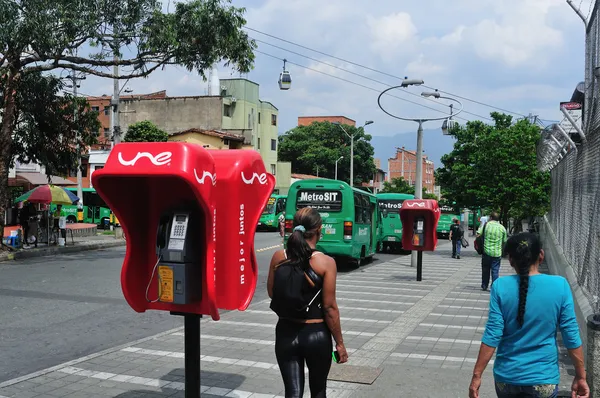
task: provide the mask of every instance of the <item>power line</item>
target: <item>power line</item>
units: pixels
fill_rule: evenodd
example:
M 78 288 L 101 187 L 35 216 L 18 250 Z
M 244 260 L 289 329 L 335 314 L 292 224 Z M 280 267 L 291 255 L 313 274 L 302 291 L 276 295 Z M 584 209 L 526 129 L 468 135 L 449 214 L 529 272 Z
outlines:
M 295 63 L 291 61 L 287 60 L 286 62 L 293 65 L 330 77 L 373 91 L 379 93 L 380 90 L 337 76 L 309 67 Z M 443 112 L 438 109 L 433 108 L 413 101 L 386 93 L 386 95 L 407 102 L 426 108 L 433 110 L 437 112 Z M 278 60 L 283 61 L 283 59 L 271 54 L 269 54 L 259 50 L 253 50 L 256 52 L 270 57 Z M 455 117 L 466 121 L 470 120 L 458 116 Z
M 352 71 L 346 69 L 330 63 L 322 61 L 300 53 L 290 50 L 286 48 L 282 47 L 254 38 L 255 41 L 259 42 L 290 53 L 306 58 L 315 62 L 323 64 L 328 66 L 351 74 L 386 86 L 388 87 L 392 87 L 392 85 Z M 439 102 L 430 98 L 425 98 L 407 90 L 403 90 L 407 93 L 414 96 L 425 99 L 438 105 L 442 105 Z M 490 118 L 464 110 L 462 112 L 472 115 L 481 119 L 491 120 Z M 436 110 L 439 112 L 446 113 L 441 110 Z M 422 106 L 421 104 L 418 105 Z
M 404 78 L 394 75 L 357 63 L 345 59 L 308 47 L 282 38 L 247 26 L 243 28 L 281 41 L 328 57 L 368 70 L 393 78 L 402 80 Z M 478 101 L 462 96 L 457 95 L 449 92 L 438 90 L 439 91 L 465 100 L 471 102 L 508 113 L 524 117 L 526 117 L 526 115 L 511 111 Z

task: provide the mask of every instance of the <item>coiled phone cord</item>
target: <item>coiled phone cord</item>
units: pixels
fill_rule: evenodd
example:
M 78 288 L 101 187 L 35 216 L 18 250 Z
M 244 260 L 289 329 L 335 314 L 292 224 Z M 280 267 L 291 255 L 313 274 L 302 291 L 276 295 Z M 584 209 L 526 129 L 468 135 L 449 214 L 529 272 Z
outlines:
M 155 303 L 159 301 L 162 293 L 162 279 L 159 272 L 158 275 L 159 280 L 158 287 L 158 295 L 157 299 L 153 301 L 149 299 L 148 295 L 151 284 L 159 264 L 162 257 L 162 255 L 159 255 L 158 259 L 153 269 L 150 280 L 149 281 L 146 290 L 145 299 L 150 303 Z

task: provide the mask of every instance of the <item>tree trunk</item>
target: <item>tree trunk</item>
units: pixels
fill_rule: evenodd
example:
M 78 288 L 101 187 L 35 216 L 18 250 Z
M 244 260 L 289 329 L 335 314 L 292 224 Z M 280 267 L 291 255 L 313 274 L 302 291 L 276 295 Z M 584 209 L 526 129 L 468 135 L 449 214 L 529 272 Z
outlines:
M 10 166 L 12 153 L 11 149 L 12 145 L 12 134 L 17 111 L 16 106 L 16 95 L 19 77 L 18 70 L 10 69 L 7 75 L 6 84 L 4 88 L 4 103 L 3 116 L 0 127 L 0 236 L 3 240 L 5 223 L 5 211 L 9 205 L 9 198 L 8 177 Z

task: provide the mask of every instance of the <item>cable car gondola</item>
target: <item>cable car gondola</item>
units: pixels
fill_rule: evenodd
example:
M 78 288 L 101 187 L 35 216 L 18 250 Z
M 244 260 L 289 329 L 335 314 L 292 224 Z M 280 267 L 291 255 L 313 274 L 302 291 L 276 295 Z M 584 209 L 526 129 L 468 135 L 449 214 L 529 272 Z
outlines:
M 279 78 L 278 82 L 280 90 L 289 90 L 291 86 L 291 77 L 290 73 L 286 70 L 285 66 L 287 61 L 288 60 L 284 59 L 283 72 L 281 72 Z

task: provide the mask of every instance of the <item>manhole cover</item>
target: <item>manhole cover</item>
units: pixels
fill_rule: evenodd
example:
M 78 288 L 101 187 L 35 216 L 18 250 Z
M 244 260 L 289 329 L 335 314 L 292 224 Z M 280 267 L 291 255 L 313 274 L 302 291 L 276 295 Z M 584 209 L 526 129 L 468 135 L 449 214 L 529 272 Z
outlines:
M 333 363 L 328 378 L 329 380 L 363 384 L 372 384 L 382 372 L 382 368 L 376 368 L 364 366 L 356 366 L 344 364 L 337 364 Z

